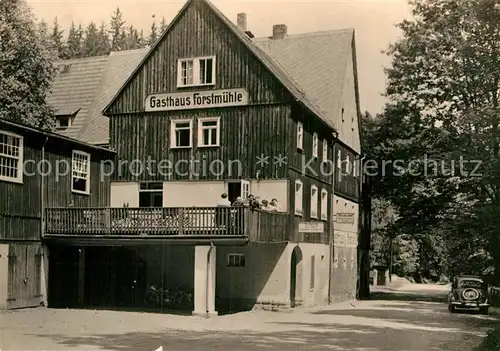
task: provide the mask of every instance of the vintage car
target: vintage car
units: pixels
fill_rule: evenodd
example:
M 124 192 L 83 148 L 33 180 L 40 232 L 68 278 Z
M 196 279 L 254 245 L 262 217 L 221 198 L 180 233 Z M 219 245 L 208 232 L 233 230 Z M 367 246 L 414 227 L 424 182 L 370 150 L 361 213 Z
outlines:
M 488 314 L 489 304 L 488 285 L 481 276 L 465 275 L 461 275 L 459 276 L 455 276 L 452 280 L 452 286 L 448 298 L 448 308 L 451 313 L 455 312 L 455 309 L 479 309 L 479 312 L 483 314 Z

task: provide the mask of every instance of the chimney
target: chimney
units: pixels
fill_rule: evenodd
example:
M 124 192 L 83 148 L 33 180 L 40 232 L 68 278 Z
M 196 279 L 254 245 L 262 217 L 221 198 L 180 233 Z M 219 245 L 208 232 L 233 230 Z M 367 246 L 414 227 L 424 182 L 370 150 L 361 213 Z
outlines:
M 273 34 L 272 39 L 283 39 L 286 37 L 287 33 L 287 26 L 284 24 L 275 24 L 277 25 L 273 25 Z
M 247 31 L 247 14 L 245 13 L 238 13 L 237 16 L 237 24 L 238 28 L 245 32 Z

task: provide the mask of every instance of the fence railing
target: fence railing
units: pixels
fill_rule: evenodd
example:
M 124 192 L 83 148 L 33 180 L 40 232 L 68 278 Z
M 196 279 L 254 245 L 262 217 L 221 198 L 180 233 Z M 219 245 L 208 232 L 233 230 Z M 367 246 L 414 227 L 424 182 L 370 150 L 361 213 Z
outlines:
M 249 217 L 250 209 L 235 207 L 184 207 L 182 208 L 49 208 L 45 210 L 45 235 L 57 234 L 72 235 L 187 235 L 194 236 L 233 235 L 240 236 L 247 235 L 245 219 Z

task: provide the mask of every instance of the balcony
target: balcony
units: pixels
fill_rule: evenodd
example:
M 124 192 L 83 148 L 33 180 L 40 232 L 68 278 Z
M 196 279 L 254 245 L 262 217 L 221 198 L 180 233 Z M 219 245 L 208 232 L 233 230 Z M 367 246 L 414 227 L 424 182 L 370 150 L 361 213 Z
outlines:
M 287 213 L 267 212 L 241 207 L 224 208 L 206 207 L 190 207 L 188 208 L 49 208 L 45 210 L 45 222 L 44 239 L 64 239 L 72 242 L 85 240 L 85 243 L 99 245 L 103 242 L 109 242 L 118 240 L 122 245 L 125 240 L 135 244 L 140 241 L 144 243 L 163 242 L 168 241 L 197 243 L 215 241 L 228 241 L 234 244 L 245 244 L 249 241 L 264 242 L 289 241 L 294 231 L 294 218 Z

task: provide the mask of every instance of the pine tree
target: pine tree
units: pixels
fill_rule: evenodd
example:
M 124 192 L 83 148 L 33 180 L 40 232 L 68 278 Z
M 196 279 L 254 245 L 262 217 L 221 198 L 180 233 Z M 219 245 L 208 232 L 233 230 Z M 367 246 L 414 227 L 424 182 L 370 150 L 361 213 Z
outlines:
M 69 33 L 67 41 L 65 58 L 73 58 L 82 57 L 82 48 L 83 30 L 80 24 L 78 28 L 76 28 L 74 23 L 73 21 L 69 30 Z
M 156 23 L 154 20 L 151 26 L 151 30 L 150 35 L 148 41 L 148 45 L 153 45 L 153 44 L 157 39 L 158 37 Z
M 166 29 L 168 25 L 166 22 L 165 17 L 162 17 L 162 18 L 160 22 L 160 35 L 163 34 Z
M 118 6 L 112 17 L 110 22 L 111 44 L 111 51 L 118 51 L 122 50 L 126 45 L 125 41 L 126 39 L 126 35 L 124 31 L 124 26 L 126 22 L 122 18 L 122 14 Z
M 104 22 L 102 22 L 99 31 L 97 34 L 97 39 L 98 55 L 107 55 L 110 53 L 111 49 L 111 44 L 109 38 L 109 33 Z
M 58 57 L 60 58 L 64 58 L 65 50 L 65 46 L 63 40 L 63 35 L 64 31 L 60 29 L 60 27 L 58 22 L 58 18 L 57 17 L 54 19 L 52 32 L 50 38 L 51 43 L 53 47 L 57 52 Z
M 139 48 L 143 48 L 147 46 L 147 41 L 144 36 L 144 32 L 141 28 L 141 31 L 139 33 Z
M 99 49 L 99 35 L 96 24 L 92 21 L 88 26 L 85 31 L 85 37 L 83 41 L 82 48 L 82 55 L 85 57 L 96 56 L 100 54 Z
M 126 41 L 126 48 L 127 50 L 134 49 L 137 47 L 138 43 L 138 33 L 136 29 L 135 29 L 132 24 L 127 30 Z

